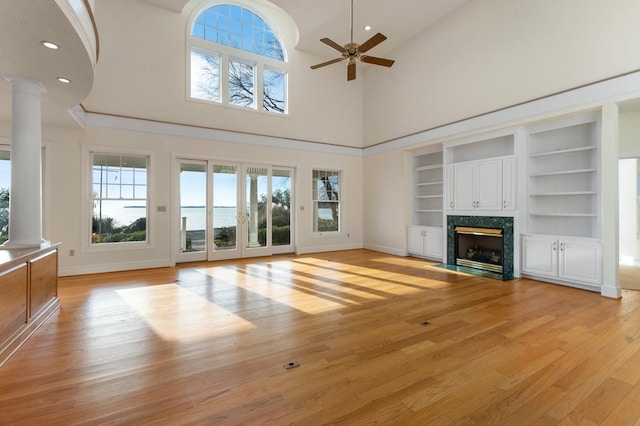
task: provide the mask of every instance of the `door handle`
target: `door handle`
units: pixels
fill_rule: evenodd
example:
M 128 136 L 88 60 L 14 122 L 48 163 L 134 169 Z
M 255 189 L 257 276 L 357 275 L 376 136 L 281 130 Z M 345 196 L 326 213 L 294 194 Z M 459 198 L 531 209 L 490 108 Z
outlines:
M 238 223 L 244 225 L 246 221 L 246 216 L 243 212 L 239 212 L 238 217 Z

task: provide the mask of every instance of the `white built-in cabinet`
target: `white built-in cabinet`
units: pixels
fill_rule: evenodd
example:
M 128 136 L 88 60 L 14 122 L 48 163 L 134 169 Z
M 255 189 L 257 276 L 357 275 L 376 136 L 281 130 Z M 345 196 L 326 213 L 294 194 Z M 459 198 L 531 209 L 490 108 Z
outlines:
M 412 226 L 408 226 L 407 231 L 407 251 L 411 254 L 434 259 L 441 260 L 443 255 L 443 232 L 441 227 Z
M 522 239 L 522 272 L 540 277 L 545 277 L 574 283 L 600 285 L 602 281 L 602 247 L 601 242 L 596 240 L 557 236 L 525 235 Z
M 460 211 L 490 211 L 511 210 L 515 209 L 516 158 L 514 154 L 515 148 L 514 134 L 510 133 L 478 140 L 457 142 L 448 145 L 445 149 L 446 178 L 445 199 L 445 206 L 447 210 Z
M 601 198 L 599 187 L 599 124 L 596 116 L 589 115 L 544 124 L 529 128 L 527 142 L 527 162 L 526 166 L 527 184 L 526 234 L 522 239 L 522 273 L 538 277 L 548 277 L 569 283 L 593 285 L 602 285 L 602 258 L 600 218 Z
M 443 190 L 443 154 L 441 145 L 436 145 L 412 154 L 412 183 L 413 187 L 412 198 L 412 226 L 407 227 L 407 251 L 411 254 L 441 260 L 443 255 L 443 236 L 442 227 L 444 222 L 443 213 L 443 201 L 444 197 Z
M 419 256 L 440 259 L 446 251 L 443 229 L 445 214 L 514 216 L 522 233 L 519 247 L 514 250 L 521 255 L 519 272 L 532 278 L 597 290 L 602 284 L 602 254 L 600 152 L 599 116 L 595 113 L 546 122 L 530 126 L 503 130 L 470 138 L 447 142 L 412 154 L 413 178 L 413 222 L 407 229 L 407 252 Z
M 415 153 L 412 158 L 413 170 L 413 224 L 424 226 L 442 226 L 443 222 L 443 154 L 441 146 L 431 148 L 436 151 L 431 151 Z
M 452 207 L 465 210 L 498 210 L 502 209 L 502 159 L 492 159 L 482 161 L 461 163 L 453 165 L 453 180 L 454 184 L 453 197 L 453 203 Z

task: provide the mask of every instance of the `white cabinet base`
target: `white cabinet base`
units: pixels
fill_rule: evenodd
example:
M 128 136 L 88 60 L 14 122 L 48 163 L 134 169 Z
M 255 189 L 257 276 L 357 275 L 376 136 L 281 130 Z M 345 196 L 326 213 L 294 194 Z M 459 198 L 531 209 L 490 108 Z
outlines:
M 412 255 L 438 260 L 442 260 L 443 256 L 443 235 L 442 228 L 438 227 L 414 226 L 407 226 L 407 252 Z
M 597 240 L 568 237 L 537 235 L 524 235 L 522 239 L 522 274 L 531 277 L 558 283 L 571 285 L 581 288 L 598 291 L 602 284 L 602 249 L 601 242 Z

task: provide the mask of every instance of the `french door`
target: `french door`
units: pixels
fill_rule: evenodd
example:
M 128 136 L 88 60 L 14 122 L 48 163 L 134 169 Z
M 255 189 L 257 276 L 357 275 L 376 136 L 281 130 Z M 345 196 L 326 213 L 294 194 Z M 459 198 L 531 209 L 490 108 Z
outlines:
M 179 247 L 177 261 L 215 260 L 268 255 L 293 251 L 293 233 L 292 196 L 293 168 L 267 165 L 203 160 L 178 159 L 177 163 L 179 188 L 178 205 L 179 216 L 178 223 Z

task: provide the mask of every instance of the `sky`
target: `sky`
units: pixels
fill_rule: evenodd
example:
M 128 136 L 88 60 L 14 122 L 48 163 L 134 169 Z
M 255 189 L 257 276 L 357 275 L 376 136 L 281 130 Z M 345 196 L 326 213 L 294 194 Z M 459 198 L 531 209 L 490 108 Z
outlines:
M 0 188 L 10 188 L 10 160 L 2 158 L 0 160 Z

